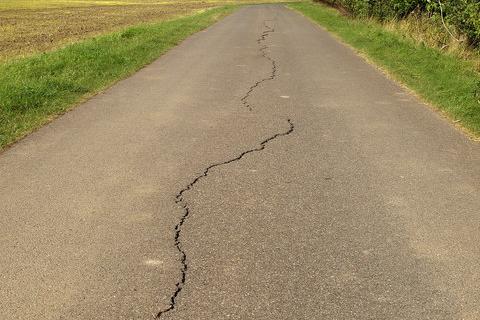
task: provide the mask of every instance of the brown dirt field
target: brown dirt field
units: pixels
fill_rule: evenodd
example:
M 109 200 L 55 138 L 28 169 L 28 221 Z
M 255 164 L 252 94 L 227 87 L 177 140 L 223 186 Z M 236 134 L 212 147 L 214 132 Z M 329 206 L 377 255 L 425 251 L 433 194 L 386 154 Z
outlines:
M 27 9 L 14 9 L 0 10 L 0 62 L 12 57 L 50 50 L 68 43 L 135 24 L 169 19 L 177 16 L 189 14 L 197 10 L 215 6 L 214 2 L 181 2 L 173 4 L 167 4 L 121 5 L 69 7 L 59 8 Z

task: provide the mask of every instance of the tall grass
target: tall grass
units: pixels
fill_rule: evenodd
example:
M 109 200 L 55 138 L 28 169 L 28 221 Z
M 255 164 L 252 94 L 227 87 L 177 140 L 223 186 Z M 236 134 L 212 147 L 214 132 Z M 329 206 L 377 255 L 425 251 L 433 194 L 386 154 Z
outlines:
M 480 70 L 480 50 L 470 47 L 467 37 L 450 25 L 448 32 L 436 16 L 429 16 L 419 13 L 414 13 L 404 18 L 386 21 L 381 24 L 388 30 L 397 33 L 403 37 L 410 39 L 419 44 L 439 49 L 444 52 L 458 56 L 460 58 L 470 60 L 476 64 L 478 70 Z M 454 36 L 450 35 L 451 32 Z

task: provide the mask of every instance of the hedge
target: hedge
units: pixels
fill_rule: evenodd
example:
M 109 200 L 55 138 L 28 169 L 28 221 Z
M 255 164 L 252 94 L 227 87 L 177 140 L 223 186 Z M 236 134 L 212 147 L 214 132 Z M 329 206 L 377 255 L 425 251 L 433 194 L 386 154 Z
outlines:
M 351 15 L 361 17 L 374 17 L 383 21 L 393 19 L 400 19 L 405 17 L 413 12 L 423 12 L 431 16 L 443 14 L 446 23 L 457 28 L 458 31 L 466 36 L 472 46 L 480 47 L 480 0 L 320 0 L 335 6 L 339 6 L 348 11 Z

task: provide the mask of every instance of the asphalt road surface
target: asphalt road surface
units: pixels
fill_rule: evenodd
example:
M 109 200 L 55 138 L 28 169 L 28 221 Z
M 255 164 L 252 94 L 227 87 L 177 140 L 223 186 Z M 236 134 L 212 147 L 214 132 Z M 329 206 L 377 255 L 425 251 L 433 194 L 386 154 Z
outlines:
M 246 7 L 204 31 L 197 34 L 127 80 L 121 82 L 33 134 L 0 155 L 0 319 L 206 319 L 480 319 L 480 145 L 469 140 L 451 124 L 304 17 L 278 4 Z

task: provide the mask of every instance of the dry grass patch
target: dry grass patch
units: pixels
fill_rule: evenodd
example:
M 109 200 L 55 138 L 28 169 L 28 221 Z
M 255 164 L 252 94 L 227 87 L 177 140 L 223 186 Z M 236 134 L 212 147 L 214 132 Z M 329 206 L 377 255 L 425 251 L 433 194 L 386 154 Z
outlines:
M 420 14 L 413 13 L 404 19 L 398 20 L 394 20 L 383 23 L 384 27 L 388 30 L 396 33 L 403 37 L 414 41 L 415 43 L 429 47 L 440 49 L 441 51 L 471 62 L 475 65 L 477 70 L 480 71 L 480 51 L 469 46 L 467 37 L 454 28 L 450 26 L 447 32 L 441 22 L 435 17 L 430 17 Z

